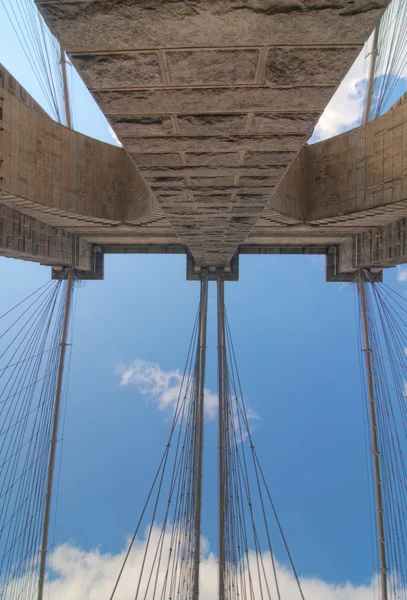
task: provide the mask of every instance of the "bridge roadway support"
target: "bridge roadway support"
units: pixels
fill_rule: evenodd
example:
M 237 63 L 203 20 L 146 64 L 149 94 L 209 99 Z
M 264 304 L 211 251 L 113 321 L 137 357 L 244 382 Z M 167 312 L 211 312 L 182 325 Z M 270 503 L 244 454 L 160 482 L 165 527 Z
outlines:
M 218 572 L 218 594 L 219 600 L 225 600 L 225 491 L 225 463 L 224 459 L 225 447 L 224 441 L 225 389 L 225 379 L 228 375 L 225 371 L 226 363 L 225 328 L 224 276 L 223 270 L 218 270 L 217 288 L 218 292 L 217 297 L 218 325 L 218 395 L 219 399 L 218 420 L 218 558 L 219 569 Z
M 358 275 L 360 307 L 362 319 L 364 346 L 363 350 L 365 359 L 370 421 L 370 425 L 373 460 L 373 468 L 377 522 L 378 547 L 379 551 L 380 585 L 380 600 L 388 600 L 388 593 L 386 553 L 383 500 L 382 491 L 380 461 L 379 456 L 380 456 L 377 421 L 373 369 L 371 354 L 370 337 L 365 285 L 366 285 L 364 271 L 360 270 Z M 369 283 L 367 285 L 375 285 Z
M 68 269 L 66 288 L 65 306 L 61 340 L 56 392 L 52 424 L 52 431 L 50 445 L 46 490 L 42 542 L 41 547 L 39 577 L 38 588 L 38 600 L 43 600 L 46 568 L 47 562 L 49 538 L 49 530 L 51 518 L 52 499 L 55 464 L 60 416 L 61 402 L 68 332 L 70 319 L 71 306 L 73 286 L 73 269 Z
M 202 502 L 202 475 L 203 457 L 204 401 L 205 379 L 206 349 L 207 316 L 208 294 L 208 274 L 206 269 L 203 269 L 201 275 L 200 308 L 198 346 L 198 386 L 197 429 L 195 437 L 196 441 L 196 485 L 195 508 L 195 535 L 194 558 L 193 591 L 192 600 L 199 600 L 201 545 L 201 524 Z
M 407 201 L 407 156 L 404 150 L 407 144 L 407 93 L 383 115 L 364 125 L 324 141 L 304 146 L 269 201 L 268 206 L 252 230 L 249 239 L 259 248 L 279 242 L 288 249 L 291 244 L 315 246 L 319 242 L 327 254 L 327 281 L 357 280 L 360 268 L 376 270 L 407 262 L 406 233 Z M 240 249 L 245 252 L 245 244 Z
M 303 146 L 290 167 L 269 194 L 266 206 L 253 202 L 260 188 L 247 189 L 232 212 L 235 225 L 248 230 L 228 264 L 204 264 L 184 233 L 186 229 L 200 241 L 199 227 L 211 229 L 215 213 L 219 229 L 226 225 L 222 212 L 227 205 L 224 194 L 213 198 L 205 194 L 197 204 L 188 199 L 177 209 L 182 228 L 172 224 L 165 202 L 149 187 L 124 149 L 97 141 L 72 131 L 53 121 L 4 68 L 0 66 L 0 255 L 51 265 L 57 272 L 72 266 L 80 279 L 103 279 L 103 257 L 105 253 L 187 253 L 188 279 L 200 279 L 201 268 L 208 268 L 209 278 L 216 280 L 218 267 L 224 268 L 225 280 L 238 280 L 238 254 L 326 254 L 327 281 L 355 280 L 360 268 L 376 271 L 407 262 L 407 156 L 404 149 L 407 145 L 407 95 L 403 96 L 386 114 L 354 130 L 315 144 Z M 252 157 L 262 172 L 276 170 L 272 163 L 283 151 L 259 152 Z M 214 233 L 209 241 L 218 257 L 222 254 L 223 236 Z M 227 248 L 233 248 L 230 237 Z
M 18 82 L 0 64 L 0 255 L 38 262 L 57 268 L 73 267 L 80 272 L 81 278 L 103 278 L 103 258 L 100 254 L 101 242 L 120 242 L 143 229 L 141 237 L 144 244 L 167 244 L 177 239 L 170 228 L 156 227 L 146 235 L 143 226 L 147 222 L 163 221 L 156 213 L 158 206 L 155 196 L 145 183 L 126 151 L 119 147 L 99 141 L 73 131 L 51 119 Z M 119 231 L 120 236 L 111 237 Z
M 227 266 L 239 245 L 245 242 L 292 161 L 309 137 L 317 121 L 379 20 L 390 0 L 317 0 L 313 1 L 263 0 L 201 0 L 197 2 L 100 0 L 76 1 L 37 0 L 36 4 L 54 35 L 63 43 L 70 59 L 151 189 L 157 194 L 158 201 L 169 222 L 194 256 L 199 267 L 220 268 Z

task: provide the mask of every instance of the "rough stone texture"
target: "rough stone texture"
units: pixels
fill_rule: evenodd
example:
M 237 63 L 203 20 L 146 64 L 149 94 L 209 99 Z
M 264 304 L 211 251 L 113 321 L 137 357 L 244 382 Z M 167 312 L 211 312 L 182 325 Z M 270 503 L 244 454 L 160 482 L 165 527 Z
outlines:
M 266 64 L 265 79 L 271 86 L 276 87 L 287 85 L 287 73 L 290 73 L 290 85 L 297 86 L 307 86 L 311 80 L 314 86 L 337 85 L 337 72 L 346 73 L 354 60 L 355 48 L 324 48 L 322 52 L 320 48 L 277 48 L 270 49 Z M 335 68 L 331 69 L 334 63 Z
M 226 85 L 255 83 L 256 69 L 259 59 L 259 50 L 179 50 L 166 52 L 166 57 L 171 84 L 179 86 L 187 84 L 198 85 Z
M 186 152 L 185 157 L 186 165 L 197 166 L 201 166 L 226 167 L 239 165 L 239 152 L 222 152 L 218 153 L 206 152 Z
M 156 52 L 121 52 L 113 54 L 79 54 L 72 57 L 86 84 L 90 88 L 115 88 L 126 85 L 129 80 L 134 81 L 134 86 L 153 85 L 158 85 L 164 83 L 162 77 L 158 55 Z
M 218 153 L 228 153 L 232 150 L 239 152 L 251 151 L 255 152 L 263 149 L 267 151 L 297 151 L 302 145 L 305 140 L 305 135 L 289 134 L 287 135 L 271 135 L 266 137 L 253 135 L 243 136 L 165 136 L 150 136 L 145 138 L 139 137 L 122 137 L 121 140 L 124 145 L 132 155 L 148 150 L 155 153 L 168 153 L 175 145 L 179 151 L 191 153 L 195 149 L 200 149 L 205 153 L 213 152 Z
M 145 167 L 155 166 L 160 167 L 167 167 L 182 166 L 182 161 L 180 155 L 176 153 L 161 153 L 157 154 L 153 153 L 144 153 L 142 154 L 131 154 L 132 157 L 135 163 L 139 165 L 140 168 Z
M 251 133 L 269 133 L 273 134 L 280 133 L 301 133 L 308 134 L 313 125 L 318 118 L 319 114 L 317 113 L 307 113 L 303 114 L 299 113 L 266 113 L 262 114 L 254 114 L 250 130 Z
M 118 137 L 131 136 L 140 136 L 142 137 L 150 135 L 165 135 L 173 133 L 173 123 L 169 115 L 155 115 L 153 116 L 136 116 L 111 119 L 111 123 L 114 127 L 116 133 Z
M 255 177 L 261 177 L 268 178 L 272 176 L 280 178 L 285 173 L 285 167 L 281 166 L 261 167 L 257 168 L 241 166 L 226 166 L 222 167 L 214 166 L 203 166 L 195 167 L 191 166 L 173 167 L 157 167 L 155 166 L 144 169 L 144 174 L 146 179 L 150 177 L 165 177 L 169 178 L 174 177 L 194 177 L 198 176 L 211 177 L 234 176 L 239 175 L 243 178 L 246 174 Z
M 378 20 L 388 0 L 326 0 L 203 0 L 193 4 L 180 0 L 84 0 L 65 2 L 58 0 L 37 0 L 37 4 L 50 27 L 59 38 L 63 39 L 68 51 L 72 52 L 78 49 L 92 51 L 103 49 L 134 49 L 135 39 L 140 48 L 167 48 L 212 47 L 264 45 L 286 45 L 333 44 L 363 44 L 372 29 L 372 24 Z
M 268 108 L 278 112 L 284 112 L 288 110 L 298 113 L 306 108 L 313 113 L 321 113 L 331 98 L 335 90 L 335 86 L 303 86 L 299 89 L 294 87 L 274 88 L 257 85 L 251 86 L 199 88 L 187 87 L 133 89 L 111 90 L 93 90 L 94 97 L 101 109 L 108 118 L 132 114 L 150 115 L 167 111 L 176 114 L 182 111 L 186 113 L 241 112 L 263 112 Z
M 60 40 L 123 144 L 157 196 L 161 207 L 183 242 L 188 245 L 199 266 L 227 266 L 237 247 L 245 241 L 259 214 L 275 191 L 281 177 L 303 145 L 321 113 L 387 5 L 387 0 L 216 0 L 193 2 L 179 0 L 37 0 L 37 4 L 50 27 Z M 231 203 L 222 209 L 208 198 L 204 214 L 198 212 L 195 196 L 228 195 Z M 279 175 L 258 172 L 259 167 L 281 166 Z M 184 173 L 163 172 L 166 167 L 197 167 Z M 217 167 L 217 172 L 204 173 L 200 168 Z M 160 167 L 160 173 L 151 173 L 151 167 Z M 244 213 L 238 199 L 244 196 Z M 237 168 L 233 174 L 227 167 Z
M 259 152 L 246 152 L 244 158 L 244 165 L 256 167 L 257 166 L 276 166 L 276 165 L 285 167 L 293 161 L 297 153 L 295 152 L 276 151 L 272 152 L 265 152 L 261 151 Z
M 247 113 L 233 115 L 233 114 L 180 115 L 177 118 L 178 125 L 181 135 L 187 134 L 202 135 L 212 135 L 227 134 L 231 135 L 236 134 L 244 134 L 247 122 Z

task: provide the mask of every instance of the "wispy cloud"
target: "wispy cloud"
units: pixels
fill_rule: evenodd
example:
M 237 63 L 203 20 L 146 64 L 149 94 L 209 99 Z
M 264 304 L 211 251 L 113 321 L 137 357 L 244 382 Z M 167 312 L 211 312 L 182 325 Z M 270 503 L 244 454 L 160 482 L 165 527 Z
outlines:
M 362 110 L 361 106 L 364 95 L 366 72 L 365 58 L 366 48 L 363 49 L 347 74 L 323 113 L 315 129 L 312 137 L 310 143 L 324 140 L 348 130 L 357 125 Z
M 183 380 L 183 374 L 178 370 L 171 370 L 167 371 L 161 368 L 160 364 L 145 361 L 137 357 L 130 365 L 120 364 L 116 369 L 116 373 L 120 378 L 120 386 L 134 386 L 140 394 L 156 404 L 160 411 L 174 410 L 181 392 L 184 394 L 187 392 L 187 382 Z M 206 418 L 210 420 L 217 418 L 218 408 L 218 395 L 209 388 L 205 387 L 204 394 L 204 406 Z M 246 411 L 250 429 L 253 430 L 256 424 L 260 419 L 259 415 L 252 409 L 246 406 Z M 235 423 L 237 423 L 237 409 L 234 403 L 233 412 Z M 246 438 L 245 434 L 239 437 Z
M 314 130 L 310 143 L 321 141 L 343 133 L 357 126 L 362 122 L 367 84 L 368 72 L 370 63 L 372 40 L 371 36 L 346 75 L 322 115 Z M 406 89 L 407 65 L 403 69 L 392 75 L 384 71 L 388 68 L 388 60 L 383 60 L 375 75 L 376 80 L 372 101 L 372 114 L 377 103 L 383 77 L 393 77 L 393 81 L 387 80 L 389 85 L 393 90 L 380 110 L 388 110 L 391 106 Z M 394 22 L 388 33 L 388 39 L 392 39 L 392 28 L 394 31 L 395 24 Z M 401 4 L 401 0 L 393 0 L 397 3 Z
M 120 141 L 110 124 L 108 124 L 108 131 L 112 138 L 115 144 L 119 146 L 123 146 L 122 145 Z
M 160 410 L 164 411 L 170 408 L 174 408 L 180 395 L 182 383 L 182 375 L 178 370 L 170 371 L 163 370 L 158 364 L 145 361 L 138 358 L 131 364 L 127 365 L 121 364 L 117 367 L 116 372 L 120 377 L 120 386 L 134 386 L 142 395 L 155 402 Z
M 53 571 L 52 578 L 47 584 L 47 596 L 52 600 L 97 600 L 110 597 L 125 555 L 126 549 L 116 554 L 103 553 L 98 549 L 87 551 L 70 544 L 63 544 L 55 549 L 50 561 Z M 305 597 L 311 600 L 373 600 L 377 591 L 377 580 L 364 585 L 354 585 L 350 582 L 338 583 L 328 582 L 316 577 L 301 577 L 301 583 Z M 142 564 L 146 543 L 144 539 L 139 539 L 130 555 L 120 583 L 115 594 L 115 600 L 129 600 L 134 597 Z M 207 550 L 201 561 L 200 600 L 216 600 L 218 594 L 217 585 L 217 577 L 218 565 L 216 556 L 208 552 L 209 544 L 203 539 L 202 547 Z M 288 569 L 277 562 L 276 569 L 282 598 L 289 600 L 296 600 L 300 597 L 294 577 Z M 160 564 L 157 589 L 162 589 L 165 576 L 167 560 L 164 559 L 170 547 L 170 534 L 166 534 L 166 538 L 164 542 L 163 559 Z M 263 560 L 265 572 L 272 574 L 272 565 L 269 555 L 264 555 Z M 262 597 L 256 579 L 252 576 L 254 597 Z M 157 543 L 159 538 L 159 529 L 155 527 L 152 533 L 152 544 Z M 140 597 L 144 597 L 146 590 L 146 582 L 148 578 L 144 576 L 145 581 L 139 591 Z M 146 574 L 151 571 L 153 556 L 144 566 Z M 272 583 L 270 592 L 275 595 L 275 587 Z M 11 596 L 6 593 L 5 600 L 11 600 Z M 252 553 L 249 560 L 254 561 L 255 557 Z M 253 573 L 257 572 L 253 562 Z
M 397 273 L 396 278 L 399 282 L 403 283 L 407 282 L 407 267 L 405 266 L 398 266 L 397 269 Z
M 133 385 L 142 395 L 156 403 L 159 409 L 163 411 L 170 409 L 174 409 L 180 395 L 182 387 L 185 394 L 186 390 L 186 382 L 183 382 L 183 374 L 178 370 L 167 371 L 163 369 L 156 363 L 148 362 L 138 358 L 132 364 L 128 365 L 121 364 L 117 367 L 116 372 L 120 377 L 120 385 L 125 386 Z M 212 392 L 209 388 L 205 388 L 204 402 L 206 418 L 210 419 L 214 419 L 217 413 L 218 397 L 216 393 Z

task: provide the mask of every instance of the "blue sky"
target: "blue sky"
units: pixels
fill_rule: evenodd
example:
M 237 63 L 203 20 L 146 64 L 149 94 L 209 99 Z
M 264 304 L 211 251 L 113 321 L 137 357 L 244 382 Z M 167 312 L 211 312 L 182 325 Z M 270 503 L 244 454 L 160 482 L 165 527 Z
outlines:
M 247 404 L 260 415 L 253 436 L 299 572 L 312 580 L 327 600 L 334 587 L 324 584 L 341 584 L 349 580 L 355 587 L 347 588 L 342 597 L 362 599 L 372 576 L 372 560 L 364 431 L 357 344 L 354 293 L 342 285 L 324 283 L 323 258 L 278 256 L 241 256 L 239 282 L 226 284 L 226 302 Z M 165 372 L 183 369 L 199 296 L 199 283 L 185 281 L 185 256 L 106 256 L 104 281 L 89 282 L 76 292 L 75 324 L 63 447 L 63 454 L 55 542 L 60 548 L 55 562 L 63 572 L 64 561 L 75 570 L 75 577 L 85 577 L 82 556 L 97 558 L 96 546 L 104 554 L 118 555 L 123 549 L 126 536 L 132 532 L 168 435 L 171 410 L 161 410 L 157 402 L 141 393 L 137 386 L 119 386 L 118 364 L 130 365 L 138 358 L 157 365 Z M 50 278 L 50 269 L 34 264 L 0 258 L 3 293 L 0 297 L 0 314 Z M 216 422 L 207 422 L 205 445 L 205 483 L 203 533 L 216 550 L 216 478 L 213 472 L 216 459 Z M 0 60 L 40 103 L 42 97 L 0 6 L 2 29 Z M 74 75 L 76 102 L 75 123 L 78 130 L 112 143 L 107 123 Z M 211 283 L 209 293 L 209 311 L 207 387 L 216 393 L 216 287 Z M 403 270 L 389 269 L 384 280 L 402 294 L 407 290 Z M 62 587 L 50 598 L 77 598 Z M 74 577 L 70 571 L 64 578 Z

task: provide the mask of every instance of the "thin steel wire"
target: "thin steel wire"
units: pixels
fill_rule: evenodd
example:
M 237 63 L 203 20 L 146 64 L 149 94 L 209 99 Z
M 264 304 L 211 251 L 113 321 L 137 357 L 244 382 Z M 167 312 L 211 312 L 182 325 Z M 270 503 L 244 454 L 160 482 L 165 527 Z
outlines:
M 42 287 L 0 318 L 0 549 L 0 575 L 1 587 L 0 598 L 10 600 L 28 600 L 34 597 L 38 580 L 39 550 L 42 533 L 46 483 L 49 457 L 49 445 L 58 369 L 60 340 L 64 307 L 63 281 L 55 281 Z
M 406 463 L 407 451 L 407 412 L 405 388 L 407 380 L 407 301 L 386 285 L 376 282 L 369 272 L 365 271 L 365 289 L 370 350 L 372 364 L 374 395 L 376 410 L 383 511 L 386 563 L 388 579 L 387 592 L 390 599 L 407 600 L 407 467 Z M 365 402 L 369 402 L 365 389 Z M 369 435 L 369 448 L 372 442 Z M 375 532 L 377 537 L 377 526 Z

